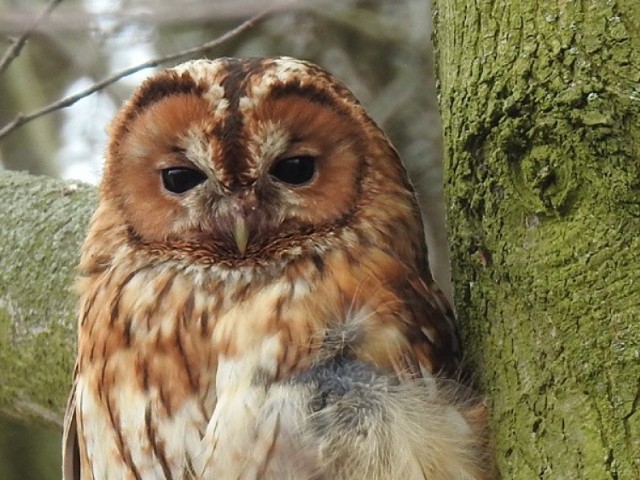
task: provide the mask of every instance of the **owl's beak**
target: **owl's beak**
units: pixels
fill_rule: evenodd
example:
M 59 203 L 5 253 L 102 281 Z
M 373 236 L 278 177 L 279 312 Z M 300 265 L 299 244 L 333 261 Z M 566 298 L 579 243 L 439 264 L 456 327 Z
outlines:
M 249 231 L 247 227 L 246 219 L 241 215 L 237 215 L 235 219 L 233 230 L 233 236 L 239 251 L 241 254 L 245 253 L 248 242 L 249 236 Z

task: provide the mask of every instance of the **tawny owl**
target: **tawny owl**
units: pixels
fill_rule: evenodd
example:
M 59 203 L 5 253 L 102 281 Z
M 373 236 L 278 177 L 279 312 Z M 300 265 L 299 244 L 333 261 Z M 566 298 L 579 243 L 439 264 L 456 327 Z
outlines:
M 148 78 L 126 104 L 112 124 L 99 204 L 83 247 L 79 278 L 80 310 L 77 364 L 66 420 L 64 474 L 66 479 L 403 479 L 483 479 L 491 477 L 483 404 L 457 381 L 460 351 L 450 308 L 429 274 L 420 214 L 413 191 L 396 151 L 348 90 L 327 72 L 309 63 L 289 58 L 200 60 L 186 63 Z

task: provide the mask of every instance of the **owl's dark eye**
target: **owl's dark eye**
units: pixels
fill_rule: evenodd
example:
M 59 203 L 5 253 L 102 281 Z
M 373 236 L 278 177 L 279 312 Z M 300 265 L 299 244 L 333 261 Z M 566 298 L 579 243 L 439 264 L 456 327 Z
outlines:
M 273 166 L 269 172 L 271 176 L 284 183 L 292 185 L 302 185 L 308 182 L 314 177 L 315 171 L 315 157 L 302 155 L 294 157 L 286 158 L 279 161 Z
M 203 173 L 195 169 L 183 167 L 170 167 L 162 170 L 162 180 L 164 188 L 170 192 L 178 194 L 183 193 L 193 188 L 204 181 L 206 177 Z

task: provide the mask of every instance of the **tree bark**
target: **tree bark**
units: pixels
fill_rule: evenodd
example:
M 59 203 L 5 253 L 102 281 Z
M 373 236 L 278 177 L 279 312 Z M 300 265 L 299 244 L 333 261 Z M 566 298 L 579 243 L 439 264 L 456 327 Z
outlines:
M 76 326 L 75 299 L 72 289 L 80 245 L 91 214 L 97 202 L 95 188 L 86 185 L 17 173 L 1 172 L 0 177 L 0 203 L 6 206 L 0 213 L 0 359 L 0 412 L 18 417 L 61 424 L 70 383 L 75 353 Z
M 499 1 L 437 0 L 435 8 L 435 37 L 441 113 L 444 127 L 447 210 L 456 305 L 469 358 L 492 405 L 497 464 L 504 479 L 640 479 L 640 260 L 640 3 L 633 0 L 561 0 Z

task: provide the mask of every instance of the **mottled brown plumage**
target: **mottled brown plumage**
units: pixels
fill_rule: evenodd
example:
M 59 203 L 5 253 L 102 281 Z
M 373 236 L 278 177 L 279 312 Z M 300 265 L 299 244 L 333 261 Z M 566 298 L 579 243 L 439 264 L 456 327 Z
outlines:
M 457 381 L 460 353 L 451 309 L 429 274 L 419 209 L 402 164 L 389 141 L 343 85 L 316 65 L 288 58 L 188 62 L 146 80 L 114 120 L 97 210 L 84 245 L 78 284 L 80 311 L 77 365 L 65 432 L 65 478 L 214 479 L 490 479 L 483 404 Z

